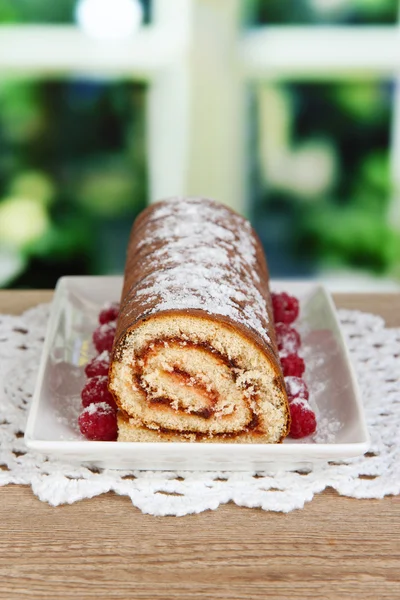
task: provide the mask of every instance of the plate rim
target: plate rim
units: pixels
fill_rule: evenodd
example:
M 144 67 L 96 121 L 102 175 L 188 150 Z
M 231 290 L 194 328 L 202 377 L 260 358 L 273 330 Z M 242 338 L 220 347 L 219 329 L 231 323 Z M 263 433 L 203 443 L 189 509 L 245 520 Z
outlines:
M 197 452 L 199 448 L 209 448 L 224 453 L 230 452 L 233 448 L 239 449 L 244 456 L 262 448 L 266 460 L 274 457 L 282 461 L 286 459 L 301 463 L 311 460 L 324 462 L 332 458 L 340 459 L 339 454 L 344 459 L 361 455 L 368 451 L 371 443 L 359 386 L 354 368 L 332 296 L 324 284 L 317 280 L 270 279 L 270 288 L 288 286 L 302 288 L 309 287 L 321 292 L 334 319 L 339 335 L 340 347 L 348 368 L 363 439 L 359 441 L 339 443 L 321 443 L 309 442 L 289 444 L 261 444 L 219 443 L 205 444 L 194 442 L 185 445 L 185 450 L 190 454 Z M 40 406 L 40 395 L 44 379 L 45 370 L 54 332 L 62 309 L 62 297 L 65 293 L 68 283 L 80 283 L 93 280 L 123 281 L 122 275 L 82 276 L 63 276 L 57 281 L 51 303 L 50 312 L 33 396 L 25 428 L 24 439 L 26 446 L 31 450 L 47 454 L 62 455 L 66 457 L 73 454 L 90 453 L 101 457 L 106 447 L 108 457 L 130 449 L 133 454 L 139 447 L 142 451 L 159 449 L 161 445 L 176 449 L 182 448 L 183 442 L 115 442 L 83 440 L 38 440 L 33 434 Z M 298 458 L 293 456 L 293 447 L 303 450 Z M 318 458 L 312 454 L 330 454 L 325 458 Z M 81 462 L 85 463 L 85 457 L 81 456 Z M 177 470 L 182 469 L 177 464 Z

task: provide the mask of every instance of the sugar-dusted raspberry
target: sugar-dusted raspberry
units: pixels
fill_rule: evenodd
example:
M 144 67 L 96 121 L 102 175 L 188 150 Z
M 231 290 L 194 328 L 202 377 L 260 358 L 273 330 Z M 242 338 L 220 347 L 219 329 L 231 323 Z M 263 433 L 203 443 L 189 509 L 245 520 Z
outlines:
M 316 419 L 315 414 L 304 400 L 298 399 L 289 404 L 291 419 L 291 425 L 289 435 L 293 438 L 300 438 L 308 436 L 315 432 L 316 428 Z
M 107 376 L 109 368 L 110 362 L 110 354 L 108 351 L 104 351 L 99 355 L 93 358 L 85 367 L 85 373 L 87 377 L 92 377 L 100 375 L 101 376 Z
M 115 323 L 105 323 L 96 328 L 93 334 L 93 342 L 97 351 L 101 353 L 105 351 L 111 352 L 112 350 L 116 327 Z
M 104 441 L 115 441 L 117 438 L 117 422 L 116 413 L 107 403 L 101 402 L 103 403 L 91 404 L 84 409 L 80 415 L 78 421 L 81 433 L 87 438 L 91 440 Z
M 272 293 L 272 300 L 274 319 L 275 323 L 282 323 L 289 324 L 296 320 L 299 314 L 299 301 L 293 296 L 288 295 L 288 294 L 284 292 L 279 294 L 275 293 Z
M 292 376 L 297 377 L 301 377 L 305 371 L 305 367 L 304 360 L 296 354 L 292 354 L 285 356 L 280 357 L 284 377 Z
M 108 323 L 116 320 L 118 316 L 120 308 L 120 304 L 115 302 L 116 303 L 110 303 L 104 306 L 99 315 L 99 323 L 102 324 Z
M 93 403 L 107 403 L 111 408 L 116 409 L 116 404 L 112 394 L 108 389 L 108 377 L 99 375 L 88 379 L 81 393 L 82 405 L 86 407 Z
M 287 392 L 289 403 L 293 401 L 294 399 L 298 398 L 308 400 L 309 396 L 309 392 L 306 384 L 302 378 L 293 376 L 289 376 L 285 378 L 285 384 Z
M 299 334 L 297 330 L 291 327 L 284 323 L 277 323 L 275 327 L 278 349 L 281 352 L 287 354 L 293 354 L 297 352 L 300 347 L 301 343 L 301 339 Z

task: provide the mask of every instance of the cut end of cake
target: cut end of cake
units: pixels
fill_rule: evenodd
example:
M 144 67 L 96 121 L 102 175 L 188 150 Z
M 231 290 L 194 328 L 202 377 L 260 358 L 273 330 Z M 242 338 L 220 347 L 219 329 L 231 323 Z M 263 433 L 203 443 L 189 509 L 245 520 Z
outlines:
M 206 316 L 170 311 L 141 321 L 126 332 L 118 342 L 110 372 L 110 388 L 116 398 L 121 411 L 119 419 L 119 441 L 177 441 L 278 443 L 287 435 L 289 415 L 285 389 L 278 362 L 243 331 L 233 327 L 229 323 Z

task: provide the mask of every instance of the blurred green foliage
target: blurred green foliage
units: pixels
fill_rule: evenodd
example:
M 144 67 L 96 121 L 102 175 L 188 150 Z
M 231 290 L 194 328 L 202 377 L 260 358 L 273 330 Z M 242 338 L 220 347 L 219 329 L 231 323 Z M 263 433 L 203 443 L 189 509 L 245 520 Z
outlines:
M 0 285 L 52 287 L 59 276 L 65 273 L 90 273 L 119 272 L 124 262 L 126 243 L 132 221 L 145 204 L 147 196 L 147 184 L 144 129 L 145 125 L 144 106 L 146 87 L 126 82 L 75 79 L 64 81 L 23 81 L 3 80 L 0 84 L 0 244 Z M 14 264 L 14 273 L 9 265 Z
M 259 138 L 274 137 L 271 147 L 259 142 L 258 169 L 252 173 L 257 191 L 253 211 L 253 218 L 268 254 L 271 272 L 275 276 L 309 276 L 322 269 L 351 268 L 382 274 L 398 275 L 400 271 L 400 233 L 391 228 L 388 217 L 388 204 L 394 192 L 390 185 L 389 160 L 393 89 L 391 82 L 366 81 L 359 82 L 275 84 L 273 94 L 256 92 L 258 123 L 255 128 Z M 252 24 L 277 25 L 374 25 L 395 24 L 398 20 L 398 0 L 252 0 L 246 4 L 247 21 Z M 269 120 L 262 117 L 269 109 L 275 114 Z M 306 153 L 307 148 L 314 147 L 314 154 Z
M 253 213 L 257 228 L 268 254 L 271 271 L 274 276 L 311 275 L 322 268 L 327 269 L 348 267 L 381 274 L 398 275 L 400 262 L 400 234 L 391 227 L 388 216 L 389 203 L 393 193 L 390 182 L 389 160 L 392 111 L 393 84 L 383 81 L 367 81 L 358 83 L 264 84 L 258 92 L 259 135 L 269 138 L 273 135 L 277 141 L 272 148 L 260 146 L 261 183 Z M 300 176 L 298 167 L 299 157 L 313 143 L 315 148 L 314 154 L 300 163 Z M 280 159 L 283 163 L 284 187 L 275 166 Z M 264 117 L 272 103 L 276 107 L 281 106 L 269 120 Z M 316 181 L 321 183 L 316 193 L 310 184 Z M 336 170 L 327 167 L 333 156 Z
M 5 23 L 68 23 L 73 21 L 73 12 L 75 4 L 75 0 L 0 0 L 0 22 Z
M 251 8 L 247 7 L 253 21 L 266 24 L 286 24 L 290 25 L 313 24 L 388 24 L 397 22 L 398 0 L 250 0 L 249 4 Z
M 316 211 L 312 211 L 307 218 L 307 238 L 306 245 L 307 251 L 321 257 L 323 265 L 327 267 L 339 267 L 345 264 L 370 271 L 377 274 L 386 273 L 390 267 L 394 268 L 398 263 L 400 255 L 400 237 L 397 232 L 392 231 L 379 210 L 365 210 L 366 207 L 349 205 L 344 208 L 325 203 Z
M 145 146 L 145 86 L 112 79 L 19 80 L 1 78 L 0 84 L 0 286 L 52 287 L 58 277 L 66 273 L 76 274 L 120 272 L 124 263 L 126 243 L 133 217 L 144 207 L 148 195 Z M 383 81 L 362 82 L 261 84 L 254 90 L 253 133 L 259 149 L 251 164 L 253 187 L 253 220 L 267 251 L 272 274 L 276 276 L 310 275 L 322 268 L 347 267 L 378 273 L 400 274 L 400 235 L 388 225 L 388 205 L 394 191 L 390 188 L 389 155 L 393 84 Z M 398 17 L 398 0 L 247 0 L 243 5 L 247 24 L 347 24 L 394 24 Z M 75 0 L 0 0 L 0 23 L 73 24 Z M 151 16 L 151 1 L 145 1 L 146 22 Z

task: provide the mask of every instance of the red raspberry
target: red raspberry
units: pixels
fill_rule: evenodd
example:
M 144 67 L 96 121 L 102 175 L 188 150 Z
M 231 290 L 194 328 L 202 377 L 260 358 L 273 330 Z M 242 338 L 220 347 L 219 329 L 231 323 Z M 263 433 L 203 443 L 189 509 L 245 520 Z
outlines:
M 106 441 L 115 441 L 117 438 L 117 424 L 116 413 L 107 403 L 100 403 L 96 404 L 91 404 L 83 410 L 79 417 L 78 421 L 81 433 L 87 438 L 91 440 Z
M 96 328 L 93 334 L 93 342 L 97 351 L 101 353 L 105 351 L 111 352 L 115 335 L 116 327 L 115 323 L 105 323 Z
M 293 376 L 285 377 L 285 382 L 288 398 L 290 404 L 294 399 L 298 398 L 308 400 L 309 396 L 309 392 L 306 384 L 303 379 Z
M 113 396 L 108 389 L 108 380 L 107 376 L 95 376 L 87 381 L 81 393 L 82 405 L 86 407 L 93 403 L 106 403 L 115 410 L 117 407 Z
M 275 327 L 276 334 L 278 347 L 278 350 L 284 352 L 288 354 L 295 354 L 300 347 L 301 343 L 301 339 L 299 334 L 296 329 L 293 328 L 284 323 L 277 323 Z
M 289 405 L 291 420 L 291 426 L 289 435 L 293 438 L 300 438 L 308 436 L 315 432 L 316 428 L 316 418 L 314 413 L 306 403 L 304 400 L 296 400 Z
M 99 314 L 99 323 L 102 324 L 108 323 L 117 320 L 120 308 L 120 304 L 116 302 L 105 305 Z
M 296 354 L 291 354 L 282 357 L 280 359 L 284 377 L 292 376 L 297 377 L 301 377 L 305 371 L 305 367 L 304 360 Z
M 104 376 L 108 376 L 109 367 L 110 363 L 110 355 L 108 351 L 104 351 L 103 353 L 93 358 L 85 367 L 85 373 L 88 378 L 93 377 L 99 375 Z
M 272 296 L 272 300 L 274 319 L 275 322 L 281 322 L 287 324 L 289 324 L 296 320 L 299 314 L 299 302 L 296 297 L 291 296 L 284 292 L 279 294 L 273 293 Z

